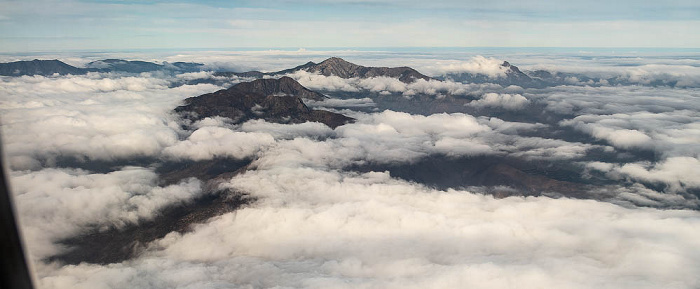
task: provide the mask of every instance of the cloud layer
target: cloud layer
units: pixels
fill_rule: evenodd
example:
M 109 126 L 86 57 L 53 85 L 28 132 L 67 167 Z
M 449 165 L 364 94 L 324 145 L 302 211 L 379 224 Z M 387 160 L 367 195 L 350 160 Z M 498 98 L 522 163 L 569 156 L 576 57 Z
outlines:
M 155 251 L 135 261 L 103 267 L 87 265 L 65 267 L 49 273 L 39 282 L 46 288 L 85 288 L 106 282 L 113 287 L 143 287 L 147 288 L 231 286 L 317 288 L 411 288 L 469 286 L 479 288 L 508 287 L 516 284 L 523 288 L 555 287 L 580 288 L 654 288 L 671 285 L 680 288 L 693 288 L 700 283 L 695 273 L 700 267 L 696 227 L 700 219 L 698 212 L 625 209 L 614 205 L 580 200 L 514 197 L 500 200 L 463 191 L 434 191 L 418 185 L 394 180 L 387 173 L 348 174 L 305 167 L 268 166 L 233 179 L 228 185 L 262 198 L 255 205 L 217 218 L 187 234 L 171 234 L 157 244 Z
M 300 72 L 291 75 L 305 86 L 329 93 L 330 100 L 309 103 L 355 117 L 357 122 L 332 129 L 320 123 L 278 124 L 257 120 L 235 125 L 225 118 L 206 118 L 185 131 L 171 111 L 185 98 L 225 88 L 213 84 L 175 85 L 184 82 L 213 78 L 211 72 L 170 76 L 155 74 L 130 75 L 98 74 L 75 76 L 0 78 L 0 106 L 5 154 L 23 229 L 40 288 L 268 288 L 434 288 L 455 287 L 490 288 L 514 287 L 533 288 L 695 288 L 700 286 L 699 212 L 689 209 L 657 209 L 639 206 L 693 208 L 699 203 L 693 195 L 700 187 L 694 172 L 700 170 L 698 92 L 694 86 L 588 85 L 581 83 L 538 89 L 419 80 L 409 85 L 390 78 L 344 79 Z M 187 202 L 203 194 L 202 181 L 187 178 L 169 186 L 161 186 L 155 168 L 163 162 L 205 161 L 224 158 L 253 160 L 247 172 L 222 180 L 220 186 L 248 194 L 256 202 L 193 227 L 188 233 L 173 233 L 151 244 L 142 256 L 120 263 L 105 265 L 48 263 L 41 260 L 64 249 L 55 242 L 93 228 L 120 227 L 152 218 L 165 206 Z M 429 157 L 467 162 L 478 156 L 516 160 L 537 168 L 564 165 L 578 170 L 550 173 L 565 174 L 596 184 L 590 190 L 593 200 L 514 196 L 498 199 L 477 188 L 438 189 L 401 179 L 387 171 L 353 172 L 348 168 L 371 163 L 409 166 Z M 459 113 L 413 114 L 395 110 L 378 110 L 380 97 L 434 100 L 450 96 L 471 97 Z M 452 56 L 440 55 L 406 60 L 438 71 L 450 66 L 497 75 L 501 57 L 478 57 L 476 66 L 461 65 Z M 534 55 L 534 59 L 558 67 L 573 64 L 579 72 L 620 74 L 627 67 L 610 69 L 610 61 L 621 65 L 633 60 L 601 60 L 583 65 L 579 57 L 558 56 L 551 58 Z M 288 64 L 313 53 L 254 52 L 249 55 L 267 69 Z M 644 65 L 668 65 L 665 71 L 684 70 L 691 60 L 667 58 L 634 60 Z M 381 53 L 344 52 L 391 65 L 394 59 Z M 208 65 L 231 65 L 230 59 L 246 58 L 240 54 Z M 146 165 L 133 166 L 137 159 L 147 159 Z M 64 158 L 77 159 L 66 168 Z M 440 56 L 454 61 L 437 63 Z
M 122 227 L 127 224 L 134 224 L 154 216 L 159 210 L 167 205 L 186 202 L 201 194 L 200 181 L 195 179 L 185 180 L 178 184 L 165 187 L 157 186 L 157 175 L 150 169 L 138 167 L 128 167 L 105 174 L 98 174 L 76 169 L 45 169 L 38 171 L 15 172 L 11 175 L 13 191 L 23 230 L 24 237 L 32 257 L 38 259 L 48 257 L 59 252 L 63 248 L 53 243 L 91 228 L 103 229 L 113 227 Z
M 36 77 L 3 78 L 0 90 L 3 94 L 2 104 L 5 151 L 12 169 L 37 169 L 45 163 L 50 165 L 60 156 L 94 160 L 111 160 L 142 156 L 146 157 L 160 154 L 161 149 L 177 143 L 179 129 L 175 119 L 167 113 L 183 99 L 190 96 L 216 90 L 216 86 L 206 84 L 169 88 L 169 80 L 148 76 L 136 77 L 107 76 L 96 74 L 86 76 Z

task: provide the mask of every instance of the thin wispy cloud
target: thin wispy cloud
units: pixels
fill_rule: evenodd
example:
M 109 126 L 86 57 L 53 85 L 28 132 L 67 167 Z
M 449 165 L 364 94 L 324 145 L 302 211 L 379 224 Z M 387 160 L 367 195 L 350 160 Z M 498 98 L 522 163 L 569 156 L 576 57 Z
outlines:
M 687 37 L 698 24 L 697 13 L 700 7 L 688 1 L 656 2 L 618 1 L 614 3 L 558 3 L 554 5 L 545 1 L 511 1 L 498 4 L 480 1 L 452 1 L 426 4 L 413 1 L 289 1 L 241 2 L 157 1 L 153 2 L 131 1 L 44 1 L 3 2 L 4 14 L 0 37 L 14 39 L 9 46 L 5 45 L 2 50 L 9 52 L 29 50 L 46 51 L 46 47 L 62 50 L 91 49 L 265 47 L 343 47 L 422 46 L 450 46 L 623 47 L 699 47 L 697 38 Z M 125 44 L 124 37 L 131 39 Z M 343 31 L 341 38 L 337 31 Z

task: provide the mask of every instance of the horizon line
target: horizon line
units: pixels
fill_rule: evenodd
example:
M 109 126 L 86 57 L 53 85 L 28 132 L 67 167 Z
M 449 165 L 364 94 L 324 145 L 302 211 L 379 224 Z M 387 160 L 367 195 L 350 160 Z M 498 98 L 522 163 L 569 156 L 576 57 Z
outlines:
M 10 51 L 0 51 L 0 54 L 65 53 L 90 53 L 113 52 L 174 51 L 220 51 L 243 52 L 272 51 L 297 52 L 332 51 L 364 51 L 368 52 L 372 51 L 393 50 L 414 50 L 427 49 L 431 50 L 478 49 L 501 49 L 505 50 L 514 49 L 541 49 L 545 50 L 560 49 L 564 50 L 577 49 L 602 50 L 613 50 L 617 49 L 624 50 L 662 50 L 689 51 L 696 50 L 700 53 L 700 47 L 652 47 L 616 46 L 607 47 L 591 46 L 357 46 L 337 47 L 339 46 L 309 47 L 290 46 L 284 47 L 259 47 L 253 46 L 247 47 L 199 47 L 177 48 L 119 48 L 97 49 L 72 49 L 50 50 L 32 50 Z

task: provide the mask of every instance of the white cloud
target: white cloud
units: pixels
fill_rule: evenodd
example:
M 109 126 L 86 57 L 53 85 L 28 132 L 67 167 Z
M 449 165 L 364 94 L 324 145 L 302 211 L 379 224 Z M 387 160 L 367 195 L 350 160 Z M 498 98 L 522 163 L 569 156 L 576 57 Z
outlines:
M 475 107 L 501 107 L 510 110 L 517 110 L 522 109 L 530 103 L 528 99 L 519 94 L 508 94 L 488 93 L 483 95 L 481 99 L 476 100 L 469 103 L 467 105 Z
M 490 127 L 496 131 L 508 134 L 513 134 L 517 135 L 519 131 L 520 132 L 524 132 L 531 131 L 539 129 L 547 128 L 549 126 L 541 123 L 531 123 L 515 122 L 511 122 L 505 121 L 495 117 L 481 117 L 482 122 Z
M 206 84 L 168 88 L 166 80 L 150 77 L 121 77 L 111 78 L 97 75 L 58 77 L 54 78 L 38 77 L 2 78 L 0 110 L 3 114 L 3 132 L 6 154 L 13 169 L 36 169 L 36 163 L 51 162 L 58 156 L 71 156 L 96 160 L 110 160 L 138 156 L 158 156 L 163 148 L 173 145 L 178 141 L 179 128 L 170 112 L 184 98 L 216 90 L 216 86 Z
M 251 121 L 239 126 L 242 131 L 271 133 L 278 141 L 274 149 L 266 150 L 263 155 L 276 155 L 254 162 L 256 166 L 284 166 L 295 163 L 302 163 L 309 166 L 339 169 L 354 164 L 364 164 L 368 162 L 383 163 L 411 163 L 429 155 L 440 154 L 449 156 L 508 155 L 530 159 L 573 159 L 585 156 L 587 151 L 598 146 L 587 144 L 537 137 L 520 136 L 517 132 L 531 132 L 546 127 L 546 125 L 508 122 L 495 118 L 478 118 L 465 114 L 435 114 L 427 116 L 416 115 L 388 110 L 380 113 L 355 113 L 356 123 L 345 125 L 332 130 L 311 124 L 284 125 L 267 123 L 263 121 Z
M 216 127 L 202 127 L 193 132 L 187 139 L 164 149 L 163 152 L 166 156 L 196 160 L 203 160 L 212 159 L 218 157 L 231 157 L 241 159 L 252 157 L 263 148 L 274 143 L 274 138 L 270 135 L 265 133 L 245 132 L 235 132 L 226 128 Z
M 260 133 L 266 133 L 271 135 L 276 139 L 292 139 L 296 137 L 302 137 L 317 138 L 333 136 L 334 134 L 333 130 L 323 124 L 316 122 L 309 122 L 297 124 L 286 124 L 270 123 L 263 120 L 250 120 L 240 125 L 239 129 L 242 131 L 251 133 L 255 132 Z
M 405 113 L 389 111 L 380 113 L 368 115 L 359 119 L 358 123 L 337 128 L 338 135 L 343 138 L 339 140 L 343 146 L 353 148 L 365 155 L 358 159 L 373 160 L 381 162 L 411 161 L 431 153 L 435 150 L 444 153 L 453 153 L 460 152 L 468 155 L 493 152 L 485 148 L 482 140 L 478 137 L 480 133 L 488 133 L 491 129 L 487 126 L 479 123 L 477 119 L 469 115 L 463 114 L 436 114 L 428 116 L 412 115 Z M 461 139 L 459 147 L 455 139 Z M 449 144 L 455 145 L 451 152 Z
M 594 162 L 586 163 L 586 167 L 597 170 L 598 171 L 604 172 L 608 172 L 612 170 L 614 168 L 614 164 L 602 162 L 596 162 L 598 161 Z
M 484 87 L 488 87 L 488 85 L 483 85 L 465 84 L 449 81 L 443 81 L 419 79 L 411 83 L 404 83 L 395 78 L 385 77 L 357 78 L 344 79 L 336 76 L 326 76 L 314 73 L 310 73 L 305 71 L 299 71 L 286 75 L 292 77 L 304 86 L 311 89 L 327 91 L 343 91 L 352 92 L 367 91 L 385 94 L 390 93 L 401 93 L 407 96 L 411 96 L 418 93 L 430 95 L 438 95 L 442 94 L 461 95 L 480 91 Z
M 300 70 L 292 74 L 286 75 L 293 78 L 297 81 L 304 86 L 312 90 L 345 91 L 349 91 L 353 92 L 360 91 L 358 87 L 350 83 L 351 80 L 344 79 L 337 76 L 325 76 L 320 74 L 312 73 Z M 355 78 L 354 81 L 358 81 Z
M 478 55 L 465 62 L 459 62 L 447 64 L 440 67 L 438 69 L 444 73 L 463 73 L 480 74 L 488 76 L 490 78 L 498 78 L 505 77 L 508 68 L 501 66 L 504 61 L 495 58 Z
M 645 111 L 625 113 L 616 113 L 609 115 L 601 115 L 587 114 L 578 116 L 572 119 L 562 121 L 560 125 L 569 126 L 586 133 L 596 138 L 608 141 L 614 146 L 622 148 L 631 148 L 654 149 L 665 155 L 671 156 L 684 155 L 692 155 L 697 152 L 697 148 L 693 144 L 700 140 L 699 117 L 690 111 L 684 109 L 674 111 L 655 113 Z
M 200 194 L 200 182 L 195 179 L 185 180 L 179 184 L 163 187 L 156 186 L 157 176 L 152 170 L 138 167 L 127 167 L 105 174 L 100 174 L 74 169 L 45 169 L 38 171 L 13 172 L 11 176 L 12 186 L 20 222 L 23 228 L 24 239 L 28 244 L 29 251 L 37 260 L 57 253 L 59 249 L 53 242 L 73 235 L 92 226 L 99 228 L 117 227 L 137 223 L 141 220 L 151 218 L 161 208 L 170 204 L 188 201 Z
M 684 187 L 700 188 L 700 179 L 698 179 L 698 172 L 700 172 L 700 160 L 696 157 L 671 157 L 659 163 L 651 165 L 647 165 L 635 163 L 625 164 L 617 169 L 618 172 L 629 176 L 635 179 L 651 182 L 661 182 L 671 185 L 673 189 L 677 190 Z
M 106 266 L 82 265 L 40 270 L 39 282 L 43 288 L 84 288 L 106 283 L 115 287 L 229 287 L 384 288 L 467 287 L 474 288 L 510 287 L 513 283 L 523 288 L 557 287 L 576 288 L 657 288 L 672 284 L 678 288 L 693 288 L 700 284 L 695 274 L 700 267 L 700 239 L 695 229 L 700 223 L 698 212 L 648 209 L 626 209 L 615 205 L 582 200 L 514 197 L 501 199 L 459 191 L 436 191 L 417 185 L 392 179 L 387 173 L 348 174 L 297 166 L 259 169 L 234 178 L 228 186 L 248 192 L 260 198 L 256 204 L 219 217 L 187 234 L 169 234 L 147 255 L 134 261 Z

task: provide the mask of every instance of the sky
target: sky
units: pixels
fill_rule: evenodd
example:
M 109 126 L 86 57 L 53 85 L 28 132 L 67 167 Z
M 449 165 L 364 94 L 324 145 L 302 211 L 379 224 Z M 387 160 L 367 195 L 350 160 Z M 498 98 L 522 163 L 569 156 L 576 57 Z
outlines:
M 7 53 L 49 51 L 156 49 L 235 48 L 283 48 L 356 47 L 643 47 L 700 48 L 700 38 L 695 30 L 700 24 L 700 3 L 692 0 L 646 1 L 549 1 L 537 0 L 515 1 L 454 1 L 380 0 L 228 1 L 145 1 L 123 0 L 94 1 L 58 0 L 1 0 L 0 5 L 0 51 Z

